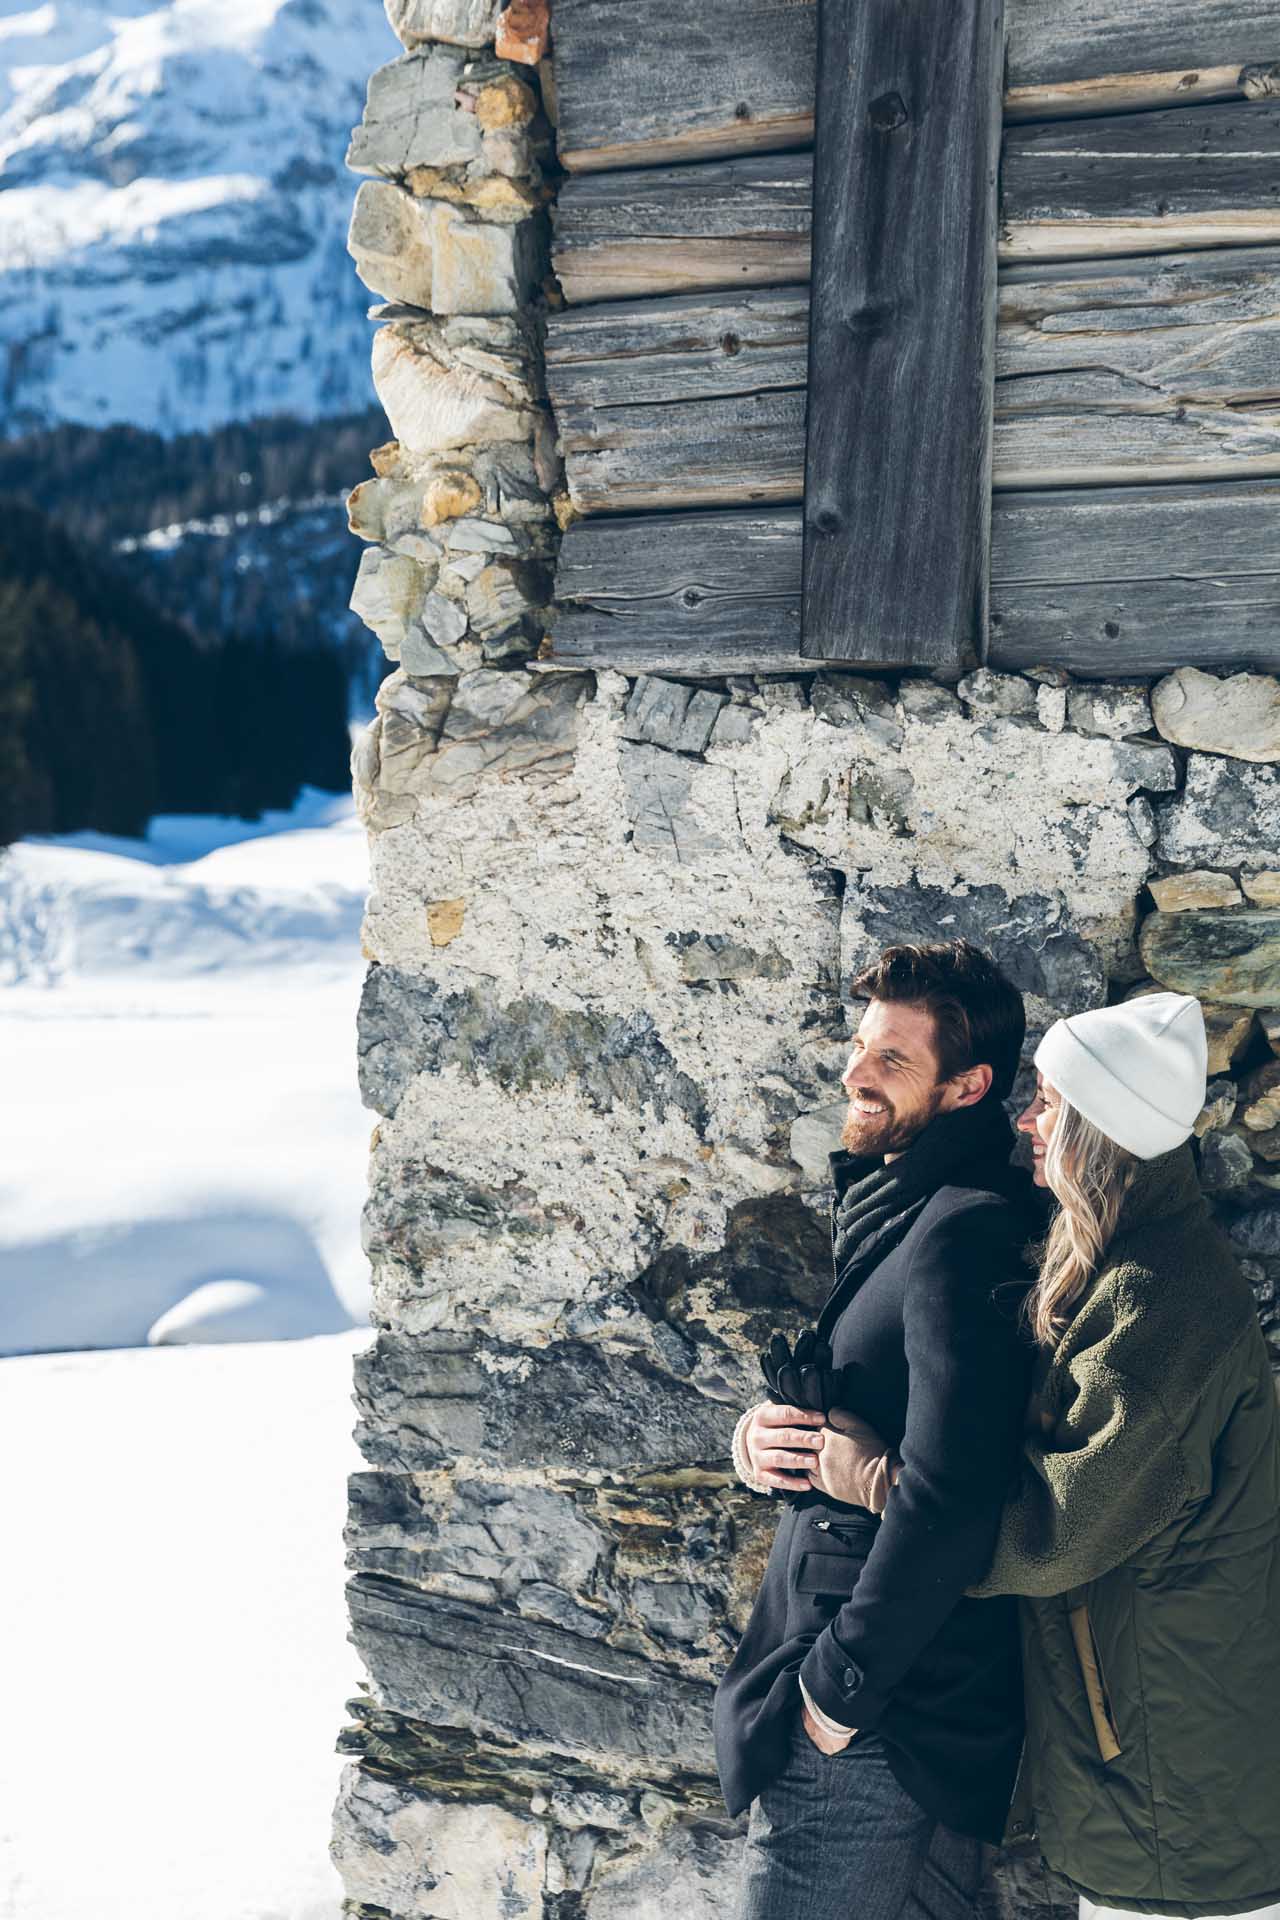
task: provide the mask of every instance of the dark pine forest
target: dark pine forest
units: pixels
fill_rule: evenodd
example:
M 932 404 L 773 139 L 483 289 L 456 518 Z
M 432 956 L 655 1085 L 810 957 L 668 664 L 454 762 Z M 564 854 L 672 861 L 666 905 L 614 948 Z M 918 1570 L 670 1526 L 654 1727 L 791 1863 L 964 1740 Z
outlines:
M 102 430 L 65 426 L 0 446 L 0 845 L 29 834 L 82 829 L 137 835 L 158 811 L 220 812 L 254 818 L 266 807 L 289 807 L 304 783 L 339 792 L 349 784 L 347 719 L 353 682 L 368 669 L 368 637 L 346 607 L 360 546 L 346 531 L 341 495 L 387 427 L 376 410 L 355 418 L 311 424 L 271 419 L 168 440 L 127 426 Z

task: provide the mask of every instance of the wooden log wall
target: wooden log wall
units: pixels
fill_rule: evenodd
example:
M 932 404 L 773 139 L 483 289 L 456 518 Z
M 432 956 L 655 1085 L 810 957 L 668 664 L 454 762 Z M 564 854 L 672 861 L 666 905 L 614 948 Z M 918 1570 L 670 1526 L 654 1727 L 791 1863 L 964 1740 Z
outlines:
M 1273 581 L 1280 572 L 1279 499 L 1261 482 L 1280 475 L 1280 1 L 1009 0 L 1001 164 L 989 658 L 993 664 L 1058 664 L 1083 673 L 1155 672 L 1183 662 L 1276 666 Z M 571 526 L 562 552 L 550 659 L 657 665 L 691 674 L 801 663 L 796 649 L 798 520 L 803 478 L 812 153 L 815 0 L 712 0 L 662 13 L 663 58 L 618 0 L 556 0 L 554 49 L 561 158 L 569 169 L 556 212 L 554 263 L 569 306 L 548 327 L 547 375 L 576 511 L 610 520 Z

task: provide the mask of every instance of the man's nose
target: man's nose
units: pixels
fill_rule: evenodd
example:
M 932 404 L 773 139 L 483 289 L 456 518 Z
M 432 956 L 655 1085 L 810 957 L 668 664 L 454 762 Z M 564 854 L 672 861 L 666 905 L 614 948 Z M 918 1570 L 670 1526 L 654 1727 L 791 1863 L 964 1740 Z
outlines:
M 1035 1131 L 1036 1122 L 1040 1109 L 1039 1101 L 1032 1101 L 1017 1118 L 1016 1123 L 1017 1129 L 1029 1133 Z

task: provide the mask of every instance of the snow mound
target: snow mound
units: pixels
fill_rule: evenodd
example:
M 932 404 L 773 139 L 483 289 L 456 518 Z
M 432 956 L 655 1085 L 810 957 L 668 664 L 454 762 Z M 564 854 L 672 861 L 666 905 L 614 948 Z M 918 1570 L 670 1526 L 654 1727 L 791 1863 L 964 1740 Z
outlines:
M 355 1023 L 364 966 L 358 934 L 367 886 L 367 840 L 349 798 L 305 789 L 296 808 L 252 823 L 158 817 L 144 841 L 86 834 L 25 840 L 0 859 L 0 1049 L 6 1092 L 0 1107 L 0 1353 L 230 1339 L 294 1338 L 346 1328 L 368 1319 L 369 1269 L 359 1240 L 371 1122 L 357 1091 Z M 259 1291 L 235 1303 L 207 1289 L 233 1282 Z

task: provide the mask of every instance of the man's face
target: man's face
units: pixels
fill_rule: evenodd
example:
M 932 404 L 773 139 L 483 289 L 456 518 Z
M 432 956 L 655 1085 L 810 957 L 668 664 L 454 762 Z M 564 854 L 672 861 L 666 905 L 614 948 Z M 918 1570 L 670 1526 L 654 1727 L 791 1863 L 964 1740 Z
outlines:
M 933 1018 L 929 1010 L 912 1004 L 870 1001 L 864 1013 L 842 1081 L 850 1102 L 841 1137 L 843 1148 L 859 1157 L 902 1152 L 946 1104 L 950 1082 L 939 1082 Z

